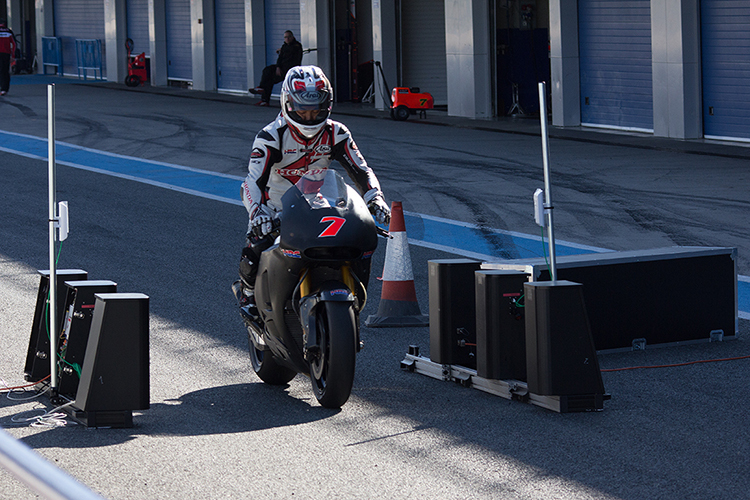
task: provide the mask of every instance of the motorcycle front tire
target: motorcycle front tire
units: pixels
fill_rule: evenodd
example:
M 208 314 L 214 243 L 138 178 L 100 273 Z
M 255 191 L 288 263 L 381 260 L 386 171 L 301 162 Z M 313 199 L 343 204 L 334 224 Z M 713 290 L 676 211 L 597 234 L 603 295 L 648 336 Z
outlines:
M 262 381 L 270 385 L 285 385 L 296 376 L 296 372 L 284 366 L 279 365 L 276 361 L 271 351 L 259 349 L 255 346 L 251 339 L 249 339 L 249 347 L 251 362 L 254 371 Z
M 353 384 L 355 367 L 356 345 L 356 317 L 351 302 L 325 302 L 317 308 L 317 325 L 321 351 L 319 357 L 310 363 L 310 376 L 314 393 L 321 406 L 334 409 L 340 408 L 349 398 Z

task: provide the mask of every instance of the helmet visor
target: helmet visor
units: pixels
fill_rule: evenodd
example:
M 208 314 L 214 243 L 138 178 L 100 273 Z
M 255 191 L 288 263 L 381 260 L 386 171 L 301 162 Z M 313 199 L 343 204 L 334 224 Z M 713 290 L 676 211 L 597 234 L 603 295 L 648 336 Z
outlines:
M 302 125 L 317 125 L 326 121 L 330 115 L 331 105 L 330 97 L 328 92 L 324 90 L 316 90 L 314 91 L 298 91 L 290 94 L 290 98 L 287 102 L 287 112 L 294 121 Z

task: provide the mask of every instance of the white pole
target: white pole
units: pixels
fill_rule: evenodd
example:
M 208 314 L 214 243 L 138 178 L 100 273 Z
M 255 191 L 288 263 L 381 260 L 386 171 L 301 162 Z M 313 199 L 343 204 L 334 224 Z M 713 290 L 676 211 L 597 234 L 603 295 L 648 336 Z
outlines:
M 56 355 L 57 351 L 57 326 L 56 322 L 57 304 L 57 274 L 55 257 L 56 229 L 57 218 L 56 213 L 56 182 L 55 159 L 55 86 L 51 83 L 48 87 L 48 155 L 49 189 L 48 197 L 49 205 L 49 267 L 50 275 L 48 312 L 49 312 L 50 360 L 51 379 L 50 384 L 53 395 L 57 389 Z
M 539 82 L 540 121 L 541 125 L 543 155 L 544 175 L 545 213 L 547 221 L 550 261 L 550 273 L 552 282 L 556 280 L 556 260 L 555 245 L 553 225 L 553 207 L 551 197 L 550 172 L 549 165 L 549 139 L 547 127 L 546 82 Z

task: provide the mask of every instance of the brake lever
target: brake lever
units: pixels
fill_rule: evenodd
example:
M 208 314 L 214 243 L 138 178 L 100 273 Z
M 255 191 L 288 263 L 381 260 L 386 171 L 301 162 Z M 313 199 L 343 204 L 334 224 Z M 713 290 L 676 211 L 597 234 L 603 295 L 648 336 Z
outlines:
M 393 238 L 390 233 L 390 232 L 376 225 L 377 232 L 379 236 L 386 238 L 391 239 Z

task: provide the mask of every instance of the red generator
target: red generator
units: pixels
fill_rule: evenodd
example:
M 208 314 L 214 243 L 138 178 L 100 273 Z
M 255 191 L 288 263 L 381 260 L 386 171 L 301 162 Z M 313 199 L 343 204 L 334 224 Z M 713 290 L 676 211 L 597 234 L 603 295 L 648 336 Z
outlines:
M 125 80 L 125 84 L 130 87 L 135 87 L 139 85 L 144 85 L 148 78 L 146 66 L 145 52 L 135 56 L 130 56 L 134 45 L 132 39 L 128 38 L 126 41 L 127 56 L 128 64 L 128 75 Z
M 434 103 L 434 99 L 430 93 L 421 93 L 419 88 L 415 87 L 410 88 L 406 87 L 397 87 L 392 89 L 392 105 L 390 111 L 390 116 L 395 120 L 402 121 L 408 119 L 409 115 L 418 112 L 422 118 L 426 117 L 426 109 L 433 109 Z

